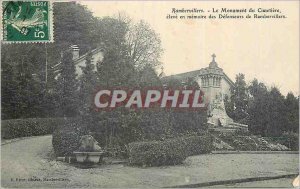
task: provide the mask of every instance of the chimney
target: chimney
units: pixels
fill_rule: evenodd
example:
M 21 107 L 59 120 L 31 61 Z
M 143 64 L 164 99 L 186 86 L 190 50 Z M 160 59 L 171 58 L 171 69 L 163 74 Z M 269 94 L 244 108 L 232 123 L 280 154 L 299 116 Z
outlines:
M 79 57 L 79 50 L 80 50 L 78 46 L 77 45 L 73 45 L 69 48 L 71 48 L 72 56 L 73 54 L 73 60 L 80 58 Z

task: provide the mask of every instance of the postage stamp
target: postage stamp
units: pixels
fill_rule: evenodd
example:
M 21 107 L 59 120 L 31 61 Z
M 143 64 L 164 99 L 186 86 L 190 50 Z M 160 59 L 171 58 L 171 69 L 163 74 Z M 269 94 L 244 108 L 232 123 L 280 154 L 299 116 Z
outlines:
M 52 10 L 52 5 L 50 1 L 2 1 L 2 12 L 3 18 L 2 18 L 3 42 L 14 43 L 33 42 L 53 42 L 53 24 L 52 19 L 53 15 Z

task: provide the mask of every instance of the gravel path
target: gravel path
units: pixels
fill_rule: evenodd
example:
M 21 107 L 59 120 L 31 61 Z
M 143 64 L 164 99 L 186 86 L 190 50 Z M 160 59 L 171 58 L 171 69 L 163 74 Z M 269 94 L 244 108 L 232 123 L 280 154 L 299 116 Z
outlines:
M 298 154 L 211 154 L 189 157 L 182 165 L 161 167 L 144 168 L 132 167 L 121 165 L 103 165 L 97 168 L 87 169 L 80 169 L 63 162 L 58 162 L 50 159 L 52 150 L 51 141 L 51 136 L 41 136 L 18 141 L 1 146 L 1 159 L 2 172 L 1 185 L 4 187 L 20 187 L 24 188 L 37 187 L 73 188 L 86 187 L 108 187 L 113 188 L 124 187 L 128 188 L 139 187 L 139 188 L 152 187 L 173 186 L 207 182 L 219 180 L 226 180 L 252 177 L 267 176 L 272 176 L 288 174 L 294 174 L 298 172 Z

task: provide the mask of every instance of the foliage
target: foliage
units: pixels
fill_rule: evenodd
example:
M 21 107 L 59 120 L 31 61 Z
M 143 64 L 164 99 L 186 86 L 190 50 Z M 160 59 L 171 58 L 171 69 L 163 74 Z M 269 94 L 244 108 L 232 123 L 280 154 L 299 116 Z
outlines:
M 145 65 L 145 67 L 138 72 L 138 77 L 139 85 L 141 88 L 150 87 L 161 87 L 162 85 L 161 81 L 157 75 L 157 74 L 153 68 L 149 65 Z
M 189 156 L 198 155 L 202 154 L 209 153 L 212 151 L 213 145 L 212 137 L 210 135 L 204 134 L 205 135 L 197 136 L 192 136 L 182 137 L 183 140 L 185 145 L 186 155 Z
M 282 136 L 276 137 L 265 137 L 263 138 L 269 141 L 274 143 L 278 143 L 284 145 L 290 149 L 294 151 L 299 151 L 299 135 L 298 133 L 288 132 L 284 132 Z
M 63 116 L 70 117 L 78 115 L 78 101 L 79 103 L 78 94 L 78 82 L 76 78 L 75 67 L 72 60 L 72 56 L 71 52 L 68 51 L 64 53 L 62 60 L 62 66 L 59 77 L 58 78 L 57 93 L 59 94 L 59 101 L 60 109 L 62 113 Z
M 107 49 L 105 53 L 104 57 L 102 61 L 98 63 L 97 68 L 99 80 L 99 85 L 103 87 L 122 87 L 137 86 L 136 83 L 136 79 L 137 79 L 135 70 L 129 59 L 122 51 L 122 50 L 111 49 Z
M 226 100 L 229 113 L 235 121 L 239 122 L 239 121 L 243 119 L 247 116 L 248 104 L 248 99 L 247 88 L 244 74 L 239 73 L 236 77 L 235 86 L 230 89 L 231 91 L 231 96 L 230 101 L 228 104 L 228 101 L 229 100 Z M 231 104 L 229 104 L 229 103 L 233 103 Z
M 249 91 L 251 96 L 249 103 L 249 108 L 248 112 L 249 116 L 249 129 L 252 133 L 257 134 L 264 136 L 280 136 L 283 132 L 287 130 L 286 126 L 287 122 L 287 113 L 285 103 L 285 98 L 276 87 L 272 87 L 269 91 L 263 83 L 259 83 L 255 78 L 249 87 Z
M 206 111 L 202 111 L 182 110 L 173 110 L 175 111 L 170 111 L 171 116 L 170 117 L 170 123 L 172 126 L 172 127 L 176 133 L 196 132 L 202 132 L 206 130 L 207 128 L 207 115 Z
M 146 142 L 142 142 L 130 143 L 129 146 L 129 160 L 130 164 L 134 165 L 145 166 L 155 166 L 170 165 L 174 165 L 182 163 L 186 158 L 185 148 L 184 141 L 181 140 L 183 139 L 172 139 L 174 140 L 158 141 Z
M 54 130 L 62 125 L 64 125 L 66 121 L 62 118 L 30 118 L 26 119 L 20 119 L 2 120 L 1 123 L 1 138 L 5 139 L 9 139 L 21 137 L 36 136 L 40 135 L 51 134 Z
M 172 77 L 166 82 L 166 86 L 170 88 L 177 89 L 182 88 L 180 87 L 184 87 L 183 86 L 180 80 L 177 79 L 173 77 Z
M 1 105 L 2 109 L 1 114 L 2 119 L 15 118 L 19 117 L 16 115 L 17 109 L 17 98 L 18 100 L 17 92 L 18 88 L 17 86 L 17 82 L 15 74 L 16 74 L 14 70 L 13 71 L 13 66 L 9 64 L 3 64 L 2 67 L 2 72 L 7 73 L 2 76 L 1 83 Z
M 299 134 L 297 133 L 287 132 L 283 134 L 283 138 L 286 139 L 281 142 L 280 143 L 288 147 L 292 150 L 297 151 L 299 151 Z
M 96 90 L 97 80 L 97 76 L 95 72 L 95 67 L 92 63 L 92 57 L 91 53 L 89 53 L 86 58 L 85 67 L 82 67 L 82 75 L 80 76 L 79 83 L 80 83 L 79 92 L 80 105 L 79 108 L 80 114 L 83 118 L 89 116 L 93 111 L 93 105 L 92 94 L 95 94 Z
M 54 4 L 54 32 L 55 42 L 50 44 L 16 44 L 14 45 L 4 44 L 1 53 L 2 71 L 1 69 L 2 85 L 1 89 L 3 98 L 2 103 L 2 119 L 38 117 L 70 116 L 78 113 L 74 103 L 65 108 L 61 88 L 63 84 L 62 80 L 57 81 L 58 75 L 64 72 L 61 58 L 61 53 L 65 53 L 70 45 L 78 45 L 80 49 L 80 55 L 84 54 L 90 50 L 99 47 L 104 48 L 107 54 L 100 72 L 104 73 L 106 72 L 113 75 L 106 75 L 106 85 L 115 86 L 126 86 L 130 84 L 135 86 L 139 86 L 140 71 L 148 64 L 154 70 L 154 64 L 157 64 L 159 57 L 162 52 L 161 49 L 159 36 L 144 22 L 140 22 L 136 25 L 143 26 L 143 28 L 133 27 L 135 24 L 124 20 L 120 17 L 116 18 L 105 17 L 101 18 L 95 18 L 89 10 L 84 6 L 75 2 L 60 2 Z M 142 45 L 138 42 L 145 42 L 143 48 L 129 50 L 129 44 Z M 151 73 L 149 77 L 153 77 L 153 81 L 157 83 L 157 76 Z M 128 39 L 129 33 L 133 40 Z M 103 84 L 100 79 L 98 85 Z M 77 98 L 76 104 L 80 103 Z M 72 109 L 72 112 L 65 109 Z
M 161 41 L 158 35 L 145 21 L 141 20 L 136 24 L 129 24 L 129 28 L 128 32 L 126 36 L 126 40 L 127 52 L 131 60 L 134 64 L 137 67 L 141 69 L 142 67 L 143 69 L 145 65 L 151 65 L 151 67 L 154 67 L 160 64 L 159 59 L 160 58 L 163 51 L 161 45 Z
M 79 143 L 81 136 L 87 134 L 87 130 L 81 128 L 80 124 L 80 120 L 74 120 L 68 119 L 71 120 L 64 123 L 64 124 L 59 127 L 53 132 L 52 143 L 56 156 L 68 156 L 72 155 L 74 151 L 78 150 L 80 143 Z
M 244 135 L 242 136 L 237 133 L 222 133 L 218 135 L 218 138 L 222 140 L 228 144 L 236 150 L 247 151 L 276 151 L 289 150 L 287 146 L 282 145 L 277 142 L 268 140 L 265 139 L 267 138 L 251 135 Z
M 122 20 L 118 19 L 120 18 L 102 17 L 104 18 L 96 18 L 96 21 L 93 27 L 94 32 L 93 30 L 94 40 L 99 44 L 107 49 L 117 49 L 118 51 L 123 50 L 123 52 L 126 48 L 125 43 L 126 34 L 128 31 L 128 24 Z
M 231 98 L 225 97 L 224 101 L 226 110 L 229 116 L 233 118 L 237 122 L 249 125 L 249 131 L 254 134 L 265 136 L 281 136 L 285 132 L 298 132 L 298 125 L 299 117 L 298 119 L 299 107 L 298 100 L 291 92 L 285 97 L 280 93 L 279 89 L 275 87 L 267 88 L 265 84 L 260 82 L 256 78 L 251 82 L 249 86 L 246 86 L 243 74 L 238 74 L 236 80 L 236 87 L 232 90 L 232 94 Z
M 206 134 L 202 136 L 190 136 L 164 140 L 164 141 L 137 142 L 129 144 L 129 158 L 130 164 L 134 165 L 145 166 L 153 166 L 172 165 L 179 164 L 183 162 L 187 157 L 193 155 L 197 155 L 211 152 L 212 148 L 212 138 Z
M 287 120 L 286 126 L 285 130 L 288 132 L 292 132 L 299 133 L 299 98 L 296 98 L 291 92 L 287 94 L 286 99 L 284 103 L 285 103 Z

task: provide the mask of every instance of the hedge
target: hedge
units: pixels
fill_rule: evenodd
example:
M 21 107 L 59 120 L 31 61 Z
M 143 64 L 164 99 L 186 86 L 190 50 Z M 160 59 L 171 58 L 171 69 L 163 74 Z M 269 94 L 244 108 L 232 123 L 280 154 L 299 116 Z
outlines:
M 2 120 L 1 123 L 1 138 L 4 139 L 9 139 L 21 137 L 36 136 L 48 134 L 52 134 L 53 131 L 59 126 L 64 125 L 66 121 L 69 121 L 62 118 L 28 118 L 26 119 L 20 119 Z
M 185 153 L 184 146 L 183 142 L 181 142 L 178 140 L 169 140 L 167 141 L 160 141 L 144 142 L 140 142 L 130 143 L 129 146 L 129 160 L 130 164 L 134 165 L 147 166 L 153 166 L 170 165 L 174 165 L 182 163 L 186 158 L 187 157 Z
M 146 166 L 155 166 L 170 165 L 174 165 L 182 163 L 187 157 L 193 155 L 197 155 L 211 152 L 212 148 L 212 137 L 207 135 L 200 136 L 180 137 L 175 139 L 171 139 L 163 141 L 139 142 L 129 143 L 129 161 L 131 165 Z
M 213 138 L 209 135 L 201 135 L 203 136 L 198 136 L 182 137 L 185 143 L 185 147 L 187 156 L 190 156 L 204 154 L 209 153 L 212 151 L 213 147 Z

